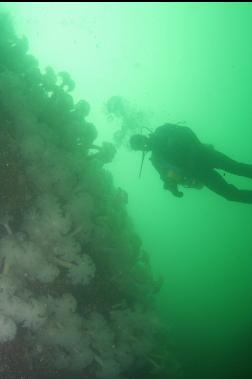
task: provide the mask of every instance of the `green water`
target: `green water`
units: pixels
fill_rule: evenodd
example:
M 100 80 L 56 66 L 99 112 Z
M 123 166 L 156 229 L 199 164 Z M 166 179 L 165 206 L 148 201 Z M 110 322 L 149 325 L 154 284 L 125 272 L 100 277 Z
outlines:
M 191 127 L 203 142 L 212 143 L 219 150 L 240 161 L 251 163 L 252 118 L 251 95 L 252 71 L 252 5 L 248 3 L 89 3 L 29 3 L 15 4 L 1 3 L 12 13 L 16 30 L 29 38 L 30 51 L 39 59 L 41 68 L 51 65 L 58 71 L 67 70 L 77 83 L 74 93 L 75 99 L 86 98 L 91 104 L 90 120 L 96 125 L 99 134 L 98 142 L 105 140 L 112 141 L 115 126 L 108 119 L 105 113 L 105 103 L 113 95 L 123 96 L 145 113 L 152 129 L 166 122 L 179 122 Z M 127 146 L 121 146 L 116 157 L 109 167 L 116 184 L 127 191 L 129 198 L 128 210 L 151 257 L 151 263 L 156 274 L 164 277 L 164 285 L 159 296 L 159 311 L 170 329 L 181 360 L 185 362 L 184 379 L 199 378 L 221 379 L 225 378 L 252 377 L 252 368 L 249 364 L 252 333 L 252 206 L 229 202 L 206 189 L 200 190 L 184 189 L 184 199 L 178 199 L 163 190 L 159 177 L 146 158 L 141 179 L 137 178 L 141 159 L 140 154 L 130 152 Z M 252 188 L 252 181 L 227 174 L 226 179 L 243 188 Z

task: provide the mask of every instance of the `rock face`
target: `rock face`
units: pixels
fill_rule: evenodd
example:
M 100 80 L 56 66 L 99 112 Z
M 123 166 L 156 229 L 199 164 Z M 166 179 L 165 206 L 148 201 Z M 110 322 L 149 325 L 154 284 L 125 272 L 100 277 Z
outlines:
M 127 214 L 127 194 L 121 188 L 115 188 L 111 174 L 103 166 L 114 158 L 115 150 L 106 143 L 95 154 L 91 154 L 92 145 L 98 135 L 94 125 L 86 120 L 89 112 L 89 104 L 83 100 L 75 104 L 70 93 L 75 84 L 67 72 L 56 74 L 50 66 L 43 73 L 39 68 L 38 62 L 29 52 L 27 39 L 16 36 L 8 16 L 0 14 L 0 198 L 0 377 L 7 379 L 69 378 L 82 379 L 170 378 L 177 369 L 169 351 L 169 339 L 164 328 L 160 324 L 155 313 L 154 300 L 157 282 L 153 279 L 146 254 Z

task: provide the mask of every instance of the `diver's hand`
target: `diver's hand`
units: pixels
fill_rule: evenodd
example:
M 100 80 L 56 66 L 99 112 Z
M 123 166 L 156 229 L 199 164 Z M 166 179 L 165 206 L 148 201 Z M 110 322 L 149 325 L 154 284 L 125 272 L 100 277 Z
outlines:
M 173 194 L 175 197 L 182 198 L 184 195 L 184 193 L 180 191 L 175 191 L 177 192 L 173 192 Z
M 178 188 L 177 184 L 173 182 L 168 182 L 167 180 L 164 184 L 164 189 L 169 190 L 175 197 L 182 198 L 184 194 L 182 193 L 184 192 L 179 191 Z

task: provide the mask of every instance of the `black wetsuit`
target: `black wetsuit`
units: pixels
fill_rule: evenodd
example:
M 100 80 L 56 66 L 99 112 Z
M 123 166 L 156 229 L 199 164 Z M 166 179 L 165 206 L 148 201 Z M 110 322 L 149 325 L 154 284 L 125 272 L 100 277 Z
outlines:
M 167 180 L 167 168 L 171 165 L 177 168 L 182 176 L 196 180 L 200 182 L 211 190 L 229 200 L 246 203 L 252 203 L 252 190 L 241 190 L 231 184 L 227 183 L 221 174 L 216 171 L 217 168 L 237 175 L 252 178 L 252 165 L 238 162 L 217 151 L 211 145 L 202 144 L 190 128 L 171 124 L 166 124 L 157 128 L 153 134 L 151 134 L 150 139 L 152 153 L 151 160 L 153 165 L 159 173 L 161 178 L 164 182 L 165 188 L 170 190 L 176 196 L 183 195 L 179 191 L 176 182 Z

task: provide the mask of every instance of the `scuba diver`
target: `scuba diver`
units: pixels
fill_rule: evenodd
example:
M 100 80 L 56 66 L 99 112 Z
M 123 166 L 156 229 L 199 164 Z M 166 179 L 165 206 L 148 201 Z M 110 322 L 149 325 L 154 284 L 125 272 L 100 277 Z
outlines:
M 203 144 L 191 129 L 187 127 L 171 124 L 166 124 L 159 127 L 152 133 L 147 136 L 140 134 L 132 135 L 129 140 L 131 149 L 137 151 L 143 151 L 142 165 L 146 153 L 150 151 L 152 154 L 150 159 L 154 167 L 158 172 L 164 184 L 164 189 L 169 190 L 175 197 L 182 197 L 184 193 L 179 190 L 178 186 L 201 189 L 205 186 L 214 192 L 228 200 L 244 203 L 252 203 L 252 190 L 242 190 L 227 182 L 217 170 L 220 169 L 233 174 L 250 178 L 252 179 L 252 165 L 238 162 L 218 151 L 211 145 Z

